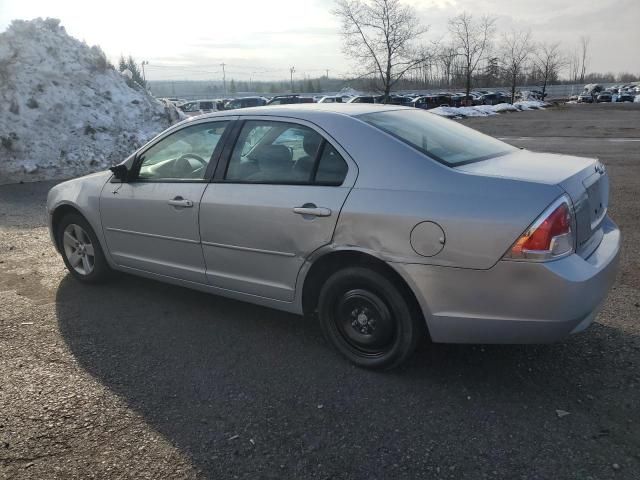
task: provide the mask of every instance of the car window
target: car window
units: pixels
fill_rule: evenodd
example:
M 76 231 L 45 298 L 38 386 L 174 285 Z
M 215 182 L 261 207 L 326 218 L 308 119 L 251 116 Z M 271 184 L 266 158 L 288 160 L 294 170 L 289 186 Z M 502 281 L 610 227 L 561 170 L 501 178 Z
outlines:
M 216 147 L 228 122 L 205 123 L 189 126 L 175 132 L 157 143 L 143 153 L 138 176 L 142 180 L 194 180 L 203 179 L 209 162 Z
M 343 158 L 331 144 L 325 143 L 319 162 L 315 178 L 315 183 L 330 185 L 341 185 L 345 179 L 348 169 L 347 165 Z
M 452 121 L 424 111 L 425 110 L 403 110 L 387 111 L 360 115 L 359 118 L 369 124 L 394 136 L 400 140 L 432 158 L 450 166 L 454 166 L 474 162 L 515 151 L 516 148 L 498 140 Z
M 213 102 L 210 102 L 206 101 L 208 102 L 200 102 L 200 109 L 205 110 L 209 110 L 213 109 Z
M 231 156 L 226 174 L 225 179 L 232 182 L 253 183 L 297 184 L 310 182 L 317 154 L 322 138 L 317 132 L 305 126 L 284 122 L 262 121 L 247 121 L 241 131 Z

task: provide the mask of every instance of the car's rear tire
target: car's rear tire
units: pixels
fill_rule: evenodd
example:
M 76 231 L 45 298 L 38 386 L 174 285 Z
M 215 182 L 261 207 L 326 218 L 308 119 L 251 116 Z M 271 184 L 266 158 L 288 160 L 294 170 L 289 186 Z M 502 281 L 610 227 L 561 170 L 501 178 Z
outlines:
M 56 237 L 65 265 L 74 278 L 85 283 L 100 283 L 110 278 L 112 273 L 94 231 L 86 220 L 78 213 L 69 213 L 62 218 L 56 227 Z
M 327 280 L 321 290 L 319 298 L 318 311 L 321 327 L 326 338 L 342 355 L 358 366 L 373 369 L 390 369 L 400 364 L 408 358 L 425 335 L 425 324 L 415 305 L 404 291 L 377 271 L 363 267 L 350 267 L 335 272 Z

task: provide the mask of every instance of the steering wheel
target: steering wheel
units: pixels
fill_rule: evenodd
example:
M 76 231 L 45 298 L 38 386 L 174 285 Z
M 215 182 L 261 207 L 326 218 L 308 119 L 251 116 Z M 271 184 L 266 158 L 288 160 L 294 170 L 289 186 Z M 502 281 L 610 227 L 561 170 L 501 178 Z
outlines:
M 199 173 L 205 170 L 208 164 L 203 158 L 195 154 L 188 153 L 181 156 L 175 160 L 173 170 L 174 170 L 174 174 L 180 177 L 186 176 L 195 178 Z M 194 168 L 188 159 L 194 159 L 202 164 Z
M 208 165 L 207 161 L 201 157 L 195 154 L 191 153 L 186 153 L 179 157 L 175 162 L 179 162 L 184 159 L 187 160 L 190 158 L 192 158 L 198 161 L 204 166 Z

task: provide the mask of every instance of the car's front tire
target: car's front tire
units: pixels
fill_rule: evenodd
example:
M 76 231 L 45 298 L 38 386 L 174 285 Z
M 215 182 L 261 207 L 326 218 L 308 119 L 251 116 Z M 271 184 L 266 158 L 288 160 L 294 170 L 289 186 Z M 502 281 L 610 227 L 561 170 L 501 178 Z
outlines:
M 96 235 L 94 231 L 86 220 L 78 213 L 69 213 L 63 217 L 56 227 L 56 238 L 65 264 L 71 274 L 78 280 L 85 283 L 97 283 L 105 281 L 110 277 L 112 272 L 106 260 Z
M 408 358 L 425 335 L 425 326 L 424 321 L 411 300 L 399 287 L 376 270 L 360 267 L 351 267 L 337 271 L 328 278 L 320 292 L 318 312 L 323 332 L 328 341 L 345 357 L 358 366 L 373 369 L 390 369 L 400 364 Z

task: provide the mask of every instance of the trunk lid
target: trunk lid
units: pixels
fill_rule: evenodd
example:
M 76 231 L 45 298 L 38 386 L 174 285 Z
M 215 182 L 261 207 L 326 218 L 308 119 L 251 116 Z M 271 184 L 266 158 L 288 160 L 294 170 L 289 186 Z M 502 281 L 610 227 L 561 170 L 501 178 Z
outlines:
M 607 213 L 609 194 L 609 180 L 604 166 L 597 159 L 547 153 L 537 153 L 524 150 L 520 150 L 513 153 L 457 167 L 458 170 L 473 174 L 507 178 L 529 182 L 558 185 L 568 194 L 573 202 L 576 222 L 577 253 L 586 258 L 597 246 L 602 236 L 601 224 Z

